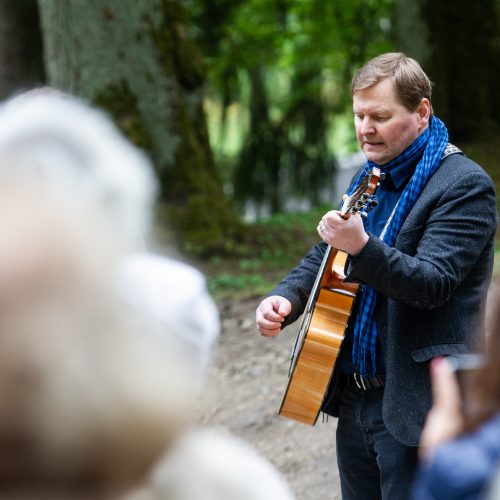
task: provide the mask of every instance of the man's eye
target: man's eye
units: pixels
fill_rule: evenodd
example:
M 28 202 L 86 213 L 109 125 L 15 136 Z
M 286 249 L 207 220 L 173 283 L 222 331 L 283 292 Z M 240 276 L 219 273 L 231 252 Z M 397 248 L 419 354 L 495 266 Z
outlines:
M 381 122 L 383 122 L 389 120 L 389 117 L 385 116 L 376 116 L 375 115 L 374 120 Z

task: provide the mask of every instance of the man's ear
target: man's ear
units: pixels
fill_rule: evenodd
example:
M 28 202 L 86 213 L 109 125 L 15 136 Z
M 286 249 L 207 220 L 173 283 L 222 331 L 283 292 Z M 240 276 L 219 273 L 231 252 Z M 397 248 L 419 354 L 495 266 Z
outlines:
M 418 123 L 420 127 L 420 131 L 427 127 L 430 119 L 431 113 L 431 106 L 430 102 L 428 98 L 422 98 L 416 109 L 418 116 Z

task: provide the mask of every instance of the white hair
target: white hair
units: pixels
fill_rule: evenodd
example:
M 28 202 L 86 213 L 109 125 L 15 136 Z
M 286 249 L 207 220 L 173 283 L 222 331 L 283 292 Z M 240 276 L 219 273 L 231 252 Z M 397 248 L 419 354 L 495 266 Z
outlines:
M 100 480 L 117 487 L 125 487 L 137 483 L 184 427 L 194 400 L 188 371 L 176 353 L 175 347 L 148 335 L 141 318 L 122 305 L 106 289 L 82 288 L 80 282 L 72 283 L 63 275 L 58 287 L 23 297 L 2 312 L 0 326 L 0 443 L 9 460 L 9 466 L 3 469 L 2 480 L 13 485 L 22 486 L 16 478 L 23 477 L 25 487 L 34 486 L 40 481 L 56 490 L 72 489 L 84 478 L 89 478 L 87 484 L 91 488 L 102 488 Z
M 38 183 L 41 187 L 55 190 L 66 203 L 85 203 L 109 224 L 114 237 L 119 237 L 136 247 L 149 230 L 152 205 L 156 195 L 156 183 L 151 165 L 145 155 L 127 141 L 104 113 L 92 108 L 75 98 L 49 88 L 42 88 L 19 95 L 0 106 L 0 180 L 17 179 Z
M 208 294 L 203 276 L 190 267 L 165 258 L 144 253 L 141 245 L 148 233 L 156 190 L 156 183 L 151 164 L 143 153 L 127 141 L 104 113 L 71 96 L 49 88 L 42 88 L 19 95 L 0 106 L 0 182 L 7 190 L 9 185 L 17 183 L 36 192 L 45 189 L 51 202 L 58 202 L 68 216 L 72 215 L 78 230 L 87 231 L 77 241 L 86 238 L 91 248 L 87 255 L 95 257 L 99 244 L 109 246 L 107 265 L 118 265 L 118 285 L 129 300 L 171 337 L 180 340 L 197 369 L 193 376 L 200 384 L 219 330 L 218 316 L 215 305 Z M 89 221 L 94 225 L 91 232 L 82 224 Z

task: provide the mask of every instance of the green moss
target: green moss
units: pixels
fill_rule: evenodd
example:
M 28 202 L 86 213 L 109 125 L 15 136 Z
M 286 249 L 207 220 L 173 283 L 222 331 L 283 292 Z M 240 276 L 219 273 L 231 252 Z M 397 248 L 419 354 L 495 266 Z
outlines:
M 94 97 L 94 103 L 110 112 L 118 125 L 135 144 L 151 153 L 160 182 L 162 206 L 162 218 L 167 229 L 173 232 L 182 249 L 192 254 L 203 255 L 231 251 L 234 241 L 241 239 L 244 232 L 222 191 L 222 182 L 215 166 L 209 144 L 202 104 L 202 87 L 204 70 L 200 53 L 186 31 L 186 18 L 182 2 L 169 0 L 156 0 L 152 9 L 142 16 L 140 29 L 136 32 L 139 39 L 151 41 L 155 55 L 166 82 L 163 89 L 167 94 L 164 100 L 168 113 L 168 123 L 156 123 L 153 131 L 141 115 L 138 104 L 142 95 L 135 95 L 125 80 L 119 80 L 101 89 Z M 158 140 L 157 133 L 164 133 Z M 149 75 L 142 75 L 147 81 Z
M 115 122 L 127 137 L 137 146 L 145 150 L 150 151 L 152 146 L 151 138 L 145 126 L 138 109 L 136 96 L 133 94 L 125 80 L 119 80 L 100 89 L 95 95 L 93 99 L 94 104 L 110 113 Z
M 162 204 L 162 217 L 165 225 L 171 227 L 184 252 L 188 254 L 204 258 L 216 254 L 230 255 L 237 244 L 244 239 L 246 230 L 244 225 L 238 221 L 226 207 L 226 201 L 220 198 L 210 200 L 208 196 L 201 194 L 191 196 L 185 205 L 179 206 L 167 201 Z
M 159 0 L 155 12 L 155 19 L 148 15 L 142 16 L 145 29 L 152 40 L 158 54 L 159 59 L 167 74 L 175 74 L 179 83 L 184 87 L 190 89 L 198 88 L 203 82 L 205 73 L 202 55 L 196 44 L 187 34 L 187 16 L 184 8 L 180 2 L 174 2 L 170 0 Z

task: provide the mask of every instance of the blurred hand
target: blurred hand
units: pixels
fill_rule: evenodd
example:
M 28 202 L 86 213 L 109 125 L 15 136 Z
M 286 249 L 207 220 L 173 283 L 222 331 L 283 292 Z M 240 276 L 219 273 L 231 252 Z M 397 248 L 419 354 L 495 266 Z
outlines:
M 290 301 L 284 297 L 276 295 L 265 298 L 261 303 L 260 303 L 256 311 L 256 323 L 258 329 L 262 336 L 272 337 L 278 335 L 281 330 L 281 326 L 285 318 L 290 314 L 292 307 Z
M 339 250 L 344 251 L 353 256 L 358 256 L 366 244 L 369 238 L 364 228 L 362 219 L 360 215 L 352 215 L 347 219 L 342 219 L 340 216 L 341 211 L 328 211 L 322 218 L 318 225 L 317 230 L 320 237 L 324 242 Z
M 431 377 L 433 400 L 433 405 L 427 417 L 421 438 L 419 456 L 424 459 L 431 458 L 436 449 L 439 445 L 456 437 L 463 427 L 463 418 L 461 412 L 461 398 L 458 384 L 454 373 L 449 362 L 446 358 L 434 358 L 431 363 Z

